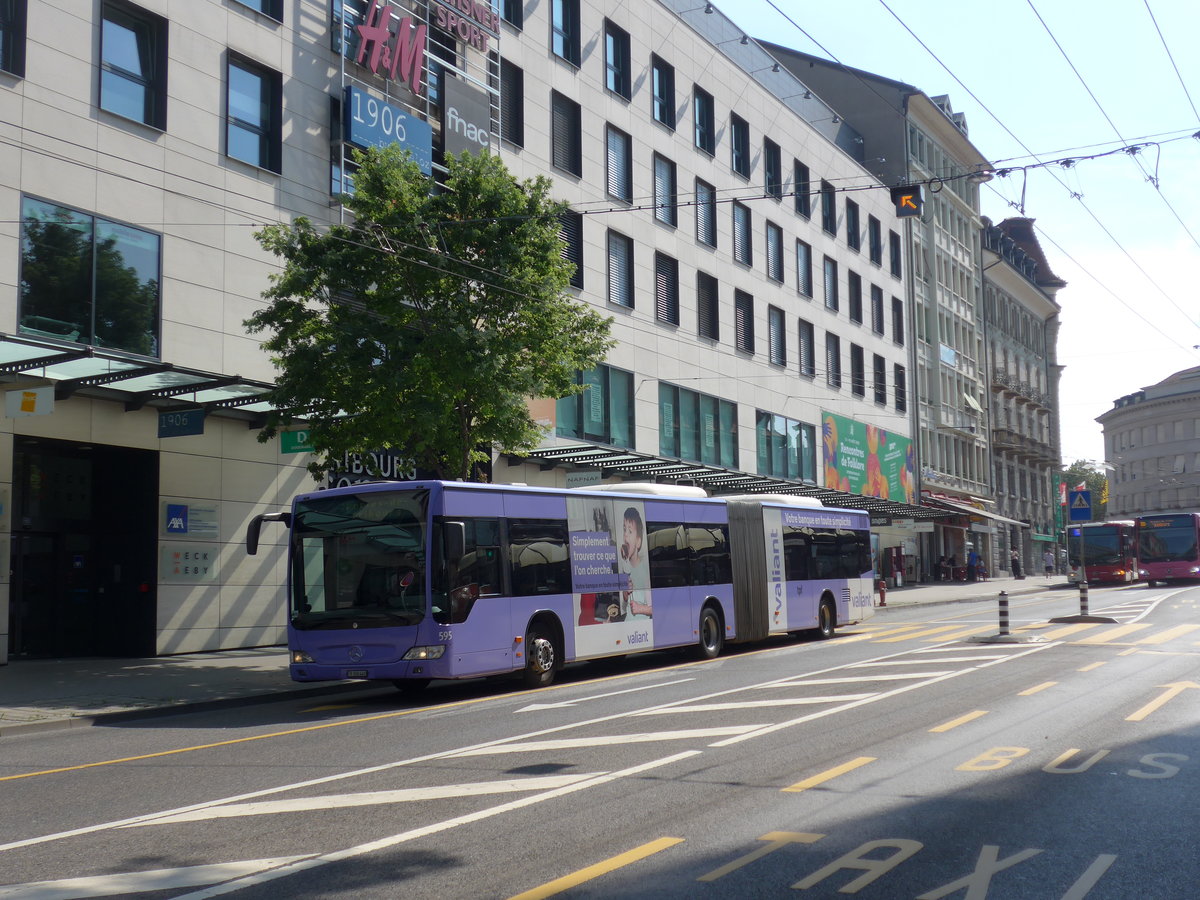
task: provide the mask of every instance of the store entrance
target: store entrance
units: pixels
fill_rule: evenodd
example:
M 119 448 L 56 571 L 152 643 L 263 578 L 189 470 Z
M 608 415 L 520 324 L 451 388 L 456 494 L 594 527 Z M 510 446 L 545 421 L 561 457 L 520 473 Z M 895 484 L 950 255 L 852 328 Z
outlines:
M 155 653 L 158 464 L 156 452 L 22 437 L 14 438 L 14 488 L 12 524 L 9 657 L 147 656 Z

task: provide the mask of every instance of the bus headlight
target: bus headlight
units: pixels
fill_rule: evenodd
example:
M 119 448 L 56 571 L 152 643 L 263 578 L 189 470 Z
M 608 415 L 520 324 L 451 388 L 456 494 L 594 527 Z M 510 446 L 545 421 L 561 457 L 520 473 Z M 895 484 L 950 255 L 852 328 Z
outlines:
M 292 651 L 291 658 L 292 664 L 311 663 L 315 662 L 314 658 L 306 652 L 301 650 Z
M 430 645 L 426 646 L 416 646 L 407 651 L 402 658 L 404 660 L 429 660 L 441 658 L 444 654 L 446 649 L 446 645 Z

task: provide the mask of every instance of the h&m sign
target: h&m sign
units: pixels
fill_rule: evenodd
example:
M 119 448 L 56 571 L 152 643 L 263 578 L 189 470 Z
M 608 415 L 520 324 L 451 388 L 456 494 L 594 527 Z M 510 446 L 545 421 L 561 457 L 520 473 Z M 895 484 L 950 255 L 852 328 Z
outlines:
M 355 62 L 368 68 L 373 74 L 382 75 L 407 85 L 414 94 L 422 94 L 427 38 L 427 24 L 415 24 L 411 16 L 404 16 L 398 20 L 398 27 L 392 31 L 392 5 L 386 1 L 370 0 L 363 22 L 355 27 L 359 40 Z

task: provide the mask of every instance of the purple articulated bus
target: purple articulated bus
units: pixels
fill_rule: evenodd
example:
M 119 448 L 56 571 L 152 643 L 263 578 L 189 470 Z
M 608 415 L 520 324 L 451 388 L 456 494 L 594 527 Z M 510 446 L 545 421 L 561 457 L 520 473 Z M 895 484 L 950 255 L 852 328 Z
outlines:
M 355 679 L 392 681 L 401 689 L 421 688 L 430 681 L 520 672 L 528 686 L 548 686 L 564 663 L 671 647 L 695 647 L 703 658 L 716 658 L 726 642 L 760 640 L 772 634 L 812 631 L 829 638 L 836 626 L 864 620 L 875 612 L 868 514 L 855 510 L 826 508 L 809 499 L 786 496 L 707 497 L 701 488 L 647 484 L 608 485 L 569 490 L 456 482 L 421 481 L 358 484 L 299 495 L 290 512 L 256 516 L 247 532 L 247 552 L 256 553 L 262 521 L 284 522 L 290 529 L 288 581 L 291 676 L 296 681 Z

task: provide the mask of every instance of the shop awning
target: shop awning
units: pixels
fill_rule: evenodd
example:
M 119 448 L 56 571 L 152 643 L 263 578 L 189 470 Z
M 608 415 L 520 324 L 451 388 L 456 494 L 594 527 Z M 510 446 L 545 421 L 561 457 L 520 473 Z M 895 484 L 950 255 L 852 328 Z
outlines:
M 693 484 L 704 488 L 713 496 L 736 494 L 771 493 L 813 497 L 826 506 L 864 510 L 872 514 L 898 519 L 931 520 L 947 517 L 946 510 L 834 490 L 809 483 L 742 472 L 726 468 L 587 443 L 540 448 L 523 455 L 508 455 L 511 463 L 536 462 L 546 469 L 562 466 L 599 469 L 603 474 L 621 475 L 631 479 Z
M 959 503 L 945 498 L 923 497 L 921 502 L 926 505 L 934 506 L 961 513 L 990 519 L 1024 528 L 1031 527 L 1028 523 L 1006 517 L 999 514 L 963 503 Z

